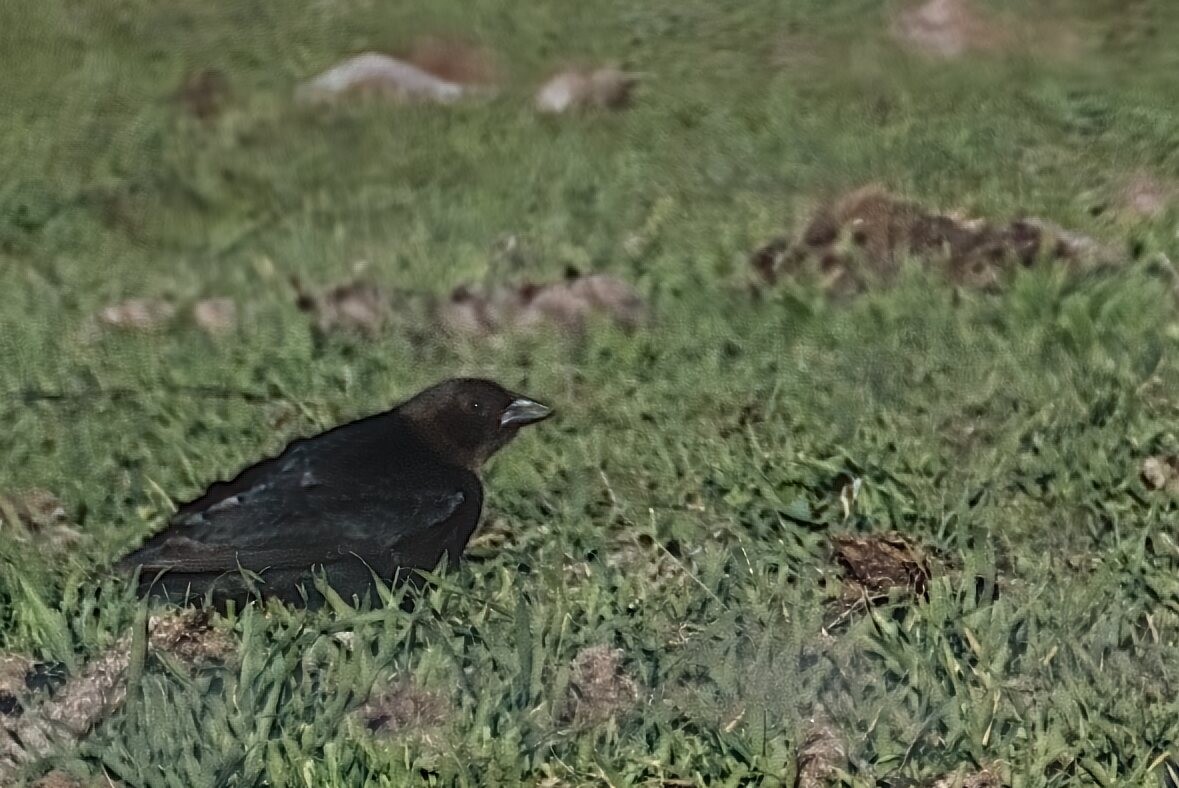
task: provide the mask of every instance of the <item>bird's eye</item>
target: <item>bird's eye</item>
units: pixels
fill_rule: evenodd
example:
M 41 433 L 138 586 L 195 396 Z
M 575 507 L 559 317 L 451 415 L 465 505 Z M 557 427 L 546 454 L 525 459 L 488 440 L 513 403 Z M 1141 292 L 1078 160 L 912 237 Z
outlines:
M 469 401 L 467 406 L 469 411 L 473 413 L 482 413 L 482 405 L 480 401 L 476 400 Z

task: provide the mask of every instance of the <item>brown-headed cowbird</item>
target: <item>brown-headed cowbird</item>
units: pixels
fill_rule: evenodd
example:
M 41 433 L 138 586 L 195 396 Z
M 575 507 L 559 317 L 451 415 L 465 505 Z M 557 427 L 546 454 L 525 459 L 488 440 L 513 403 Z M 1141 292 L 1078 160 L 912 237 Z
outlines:
M 219 608 L 232 598 L 239 605 L 255 595 L 296 604 L 322 601 L 313 586 L 318 571 L 343 598 L 362 597 L 373 588 L 373 575 L 388 583 L 437 567 L 444 554 L 455 563 L 477 526 L 482 504 L 481 465 L 515 436 L 519 428 L 550 416 L 551 408 L 485 380 L 463 378 L 444 381 L 391 409 L 291 443 L 279 455 L 248 467 L 230 481 L 214 483 L 202 496 L 179 507 L 168 527 L 119 562 L 121 571 L 139 570 L 140 592 L 181 602 L 210 597 Z

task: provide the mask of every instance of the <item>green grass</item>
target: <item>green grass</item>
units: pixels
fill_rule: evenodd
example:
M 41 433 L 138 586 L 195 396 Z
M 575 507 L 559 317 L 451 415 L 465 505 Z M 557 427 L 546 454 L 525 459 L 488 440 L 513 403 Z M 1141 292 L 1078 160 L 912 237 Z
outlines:
M 1179 755 L 1179 562 L 1174 499 L 1146 492 L 1136 477 L 1145 456 L 1178 449 L 1179 329 L 1168 284 L 1150 272 L 1149 260 L 1179 254 L 1175 208 L 1154 220 L 1128 220 L 1113 207 L 1125 178 L 1139 171 L 1179 183 L 1179 117 L 1173 112 L 1179 13 L 1168 0 L 987 3 L 1018 18 L 1050 18 L 1077 43 L 936 62 L 906 54 L 889 37 L 885 4 L 864 1 L 569 3 L 434 2 L 217 3 L 59 2 L 1 7 L 0 129 L 0 493 L 34 486 L 55 490 L 87 538 L 75 551 L 35 550 L 0 533 L 0 648 L 79 666 L 131 627 L 137 608 L 102 568 L 165 521 L 168 505 L 299 435 L 388 405 L 443 376 L 482 373 L 556 404 L 561 415 L 515 443 L 489 468 L 486 516 L 507 540 L 481 549 L 416 611 L 247 612 L 233 623 L 241 664 L 191 675 L 151 659 L 122 710 L 24 775 L 57 766 L 138 786 L 496 784 L 793 784 L 797 749 L 817 709 L 847 738 L 849 784 L 922 784 L 959 767 L 994 766 L 1015 786 L 1157 784 L 1164 754 Z M 756 304 L 746 296 L 745 253 L 772 234 L 798 226 L 816 198 L 874 180 L 933 204 L 1003 218 L 1025 211 L 1102 238 L 1127 256 L 1117 276 L 1075 282 L 1048 271 L 1023 274 L 1004 295 L 963 297 L 920 273 L 848 304 L 831 304 L 807 286 L 783 285 Z M 399 326 L 374 341 L 339 338 L 317 345 L 285 281 L 289 273 L 317 283 L 341 280 L 360 259 L 383 285 L 444 293 L 459 282 L 557 276 L 570 263 L 633 280 L 653 306 L 654 325 L 633 336 L 598 324 L 581 343 L 549 335 L 503 343 L 415 341 Z M 293 86 L 344 55 L 437 32 L 471 36 L 499 52 L 509 81 L 497 100 L 456 108 L 349 105 L 327 112 L 294 106 Z M 943 555 L 924 605 L 906 599 L 838 621 L 838 574 L 828 557 L 831 533 L 901 531 Z M 531 112 L 529 91 L 567 58 L 619 61 L 648 75 L 630 112 L 550 119 Z M 166 296 L 181 302 L 232 294 L 244 319 L 231 334 L 214 340 L 182 321 L 158 335 L 112 333 L 86 338 L 89 316 L 120 298 Z M 638 708 L 597 726 L 564 722 L 573 656 L 598 644 L 617 646 L 642 692 Z M 432 730 L 373 737 L 349 713 L 391 675 L 441 694 L 452 711 Z M 207 125 L 188 116 L 172 96 L 186 74 L 209 65 L 226 72 L 232 91 L 225 113 Z M 864 480 L 853 517 L 844 522 L 831 481 L 842 471 Z M 261 392 L 269 403 L 196 396 L 195 385 Z M 523 263 L 507 271 L 493 250 L 509 234 L 519 238 Z M 78 394 L 64 401 L 25 401 L 30 388 Z M 782 40 L 795 41 L 805 55 L 775 66 Z M 351 651 L 330 635 L 354 631 Z

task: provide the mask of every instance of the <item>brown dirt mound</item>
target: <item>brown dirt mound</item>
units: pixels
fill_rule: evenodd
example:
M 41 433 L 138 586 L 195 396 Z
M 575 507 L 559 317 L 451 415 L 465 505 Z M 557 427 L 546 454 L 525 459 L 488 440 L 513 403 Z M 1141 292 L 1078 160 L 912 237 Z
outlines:
M 633 709 L 639 699 L 639 690 L 637 682 L 625 672 L 622 661 L 624 654 L 621 650 L 602 645 L 582 649 L 573 660 L 569 694 L 562 717 L 575 724 L 592 724 L 602 722 Z
M 307 290 L 298 278 L 291 278 L 296 294 L 296 306 L 312 317 L 314 327 L 319 334 L 346 333 L 356 333 L 371 339 L 379 335 L 387 325 L 392 315 L 392 302 L 390 296 L 378 284 L 362 279 L 355 279 L 315 292 Z
M 929 561 L 922 549 L 905 536 L 895 532 L 876 536 L 843 535 L 832 537 L 833 559 L 842 568 L 845 585 L 845 596 L 852 600 L 865 598 L 872 602 L 885 600 L 893 591 L 899 590 L 908 592 L 919 597 L 926 597 L 932 573 Z
M 648 319 L 647 305 L 631 286 L 619 279 L 603 274 L 583 275 L 571 269 L 563 280 L 540 284 L 529 282 L 513 287 L 501 286 L 479 291 L 464 286 L 455 289 L 447 300 L 436 307 L 436 319 L 450 334 L 483 337 L 513 331 L 529 333 L 547 326 L 565 334 L 579 335 L 592 317 L 601 315 L 627 330 L 637 329 Z
M 1078 269 L 1096 265 L 1108 265 L 1112 256 L 1092 239 L 1033 217 L 1019 218 L 1005 224 L 933 212 L 912 201 L 900 197 L 874 184 L 855 190 L 817 210 L 796 241 L 780 236 L 754 251 L 749 262 L 762 283 L 773 285 L 782 278 L 816 277 L 825 290 L 835 296 L 856 294 L 873 284 L 893 281 L 905 259 L 911 257 L 942 271 L 951 283 L 972 289 L 993 290 L 999 288 L 1016 269 L 1032 267 L 1042 260 L 1057 261 Z
M 439 694 L 425 690 L 408 681 L 401 681 L 376 694 L 357 711 L 357 716 L 370 731 L 389 734 L 405 731 L 415 731 L 443 724 L 448 718 L 452 709 L 449 702 Z

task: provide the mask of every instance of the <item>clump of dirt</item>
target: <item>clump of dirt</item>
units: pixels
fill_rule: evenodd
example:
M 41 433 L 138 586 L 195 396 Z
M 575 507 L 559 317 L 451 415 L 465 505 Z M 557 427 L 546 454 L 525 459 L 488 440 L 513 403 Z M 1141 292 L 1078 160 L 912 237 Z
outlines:
M 375 695 L 357 710 L 357 716 L 370 731 L 388 734 L 406 731 L 418 731 L 443 724 L 450 717 L 451 707 L 447 699 L 437 693 L 426 690 L 409 681 L 400 681 Z
M 436 307 L 436 319 L 451 334 L 485 337 L 512 331 L 529 333 L 548 326 L 566 334 L 580 334 L 594 315 L 603 315 L 625 329 L 634 330 L 644 324 L 648 316 L 647 305 L 631 286 L 619 279 L 603 274 L 583 275 L 572 268 L 561 281 L 539 284 L 529 282 L 513 287 L 496 287 L 480 292 L 464 286 L 455 289 L 447 300 Z
M 971 51 L 991 51 L 1006 45 L 1011 37 L 998 25 L 976 12 L 968 0 L 925 0 L 904 9 L 897 17 L 892 26 L 893 36 L 904 45 L 923 54 L 945 58 L 954 58 Z
M 190 666 L 197 666 L 211 662 L 227 662 L 236 654 L 236 643 L 231 634 L 214 626 L 211 615 L 207 610 L 186 608 L 152 618 L 149 624 L 149 641 L 152 648 L 168 654 Z
M 220 335 L 232 331 L 237 325 L 238 320 L 236 303 L 232 298 L 224 297 L 215 297 L 201 300 L 194 304 L 192 310 L 193 322 L 202 330 L 210 335 Z
M 980 770 L 964 767 L 952 773 L 942 776 L 932 783 L 931 788 L 1003 788 L 1005 783 L 996 772 L 989 769 Z
M 435 76 L 452 83 L 478 85 L 491 85 L 499 81 L 501 71 L 496 54 L 491 50 L 464 40 L 434 36 L 422 36 L 415 39 L 404 54 L 405 61 Z
M 622 661 L 624 654 L 622 650 L 602 645 L 583 648 L 573 659 L 569 692 L 562 718 L 579 725 L 599 723 L 627 712 L 634 708 L 639 698 L 639 688 L 637 682 L 625 672 Z
M 176 97 L 187 112 L 201 121 L 208 122 L 213 120 L 221 114 L 230 96 L 229 80 L 223 72 L 215 68 L 204 68 L 188 75 L 177 92 Z
M 82 534 L 69 520 L 66 510 L 58 498 L 50 491 L 40 488 L 33 488 L 11 495 L 0 495 L 0 529 L 7 525 L 17 534 L 16 538 L 21 539 L 29 538 L 61 548 L 74 546 L 82 540 Z
M 50 699 L 9 722 L 0 721 L 0 778 L 16 765 L 40 758 L 59 744 L 82 737 L 96 724 L 121 706 L 127 694 L 126 672 L 131 663 L 133 638 L 127 633 L 105 651 L 90 661 L 75 675 L 69 677 Z M 157 616 L 148 622 L 148 642 L 151 649 L 167 653 L 187 666 L 194 667 L 208 661 L 228 659 L 236 649 L 230 636 L 213 628 L 207 611 L 185 609 Z
M 168 325 L 177 312 L 176 305 L 164 299 L 133 298 L 104 307 L 94 316 L 101 327 L 128 331 L 149 332 L 159 331 Z
M 779 236 L 755 251 L 750 260 L 753 270 L 763 283 L 773 285 L 783 277 L 796 278 L 815 276 L 828 294 L 841 297 L 858 293 L 875 283 L 887 284 L 895 278 L 905 258 L 912 257 L 942 271 L 951 283 L 973 289 L 996 290 L 1019 268 L 1030 268 L 1042 260 L 1058 261 L 1078 269 L 1090 264 L 1107 264 L 1110 256 L 1092 239 L 1034 217 L 1017 218 L 1005 224 L 929 211 L 874 184 L 855 190 L 818 209 L 796 240 Z
M 798 770 L 794 788 L 821 788 L 837 783 L 839 775 L 846 767 L 848 761 L 847 744 L 827 720 L 812 720 L 811 726 L 797 749 Z
M 1163 215 L 1176 200 L 1176 189 L 1149 176 L 1140 174 L 1130 179 L 1122 189 L 1120 202 L 1125 213 L 1143 219 L 1156 219 Z
M 33 665 L 33 661 L 25 655 L 15 654 L 2 654 L 0 658 L 0 715 L 7 716 L 13 716 L 19 714 L 22 708 L 21 699 L 26 690 L 26 678 Z
M 1140 472 L 1140 479 L 1149 491 L 1161 491 L 1172 494 L 1179 494 L 1179 455 L 1160 455 L 1143 460 Z
M 315 330 L 322 335 L 340 332 L 355 333 L 370 339 L 375 338 L 385 329 L 392 316 L 392 303 L 390 295 L 376 283 L 358 278 L 330 287 L 318 293 L 307 290 L 296 276 L 291 279 L 296 295 L 296 306 L 312 317 Z
M 848 534 L 832 537 L 833 558 L 843 571 L 845 600 L 850 602 L 865 599 L 869 602 L 884 601 L 894 591 L 903 591 L 927 599 L 929 582 L 932 576 L 930 562 L 921 548 L 905 536 L 893 532 L 881 535 L 861 536 Z
M 574 69 L 563 71 L 553 76 L 542 85 L 534 98 L 537 111 L 548 114 L 559 114 L 571 111 L 593 109 L 619 110 L 630 106 L 635 88 L 639 82 L 639 75 L 612 67 L 603 67 L 594 69 Z

